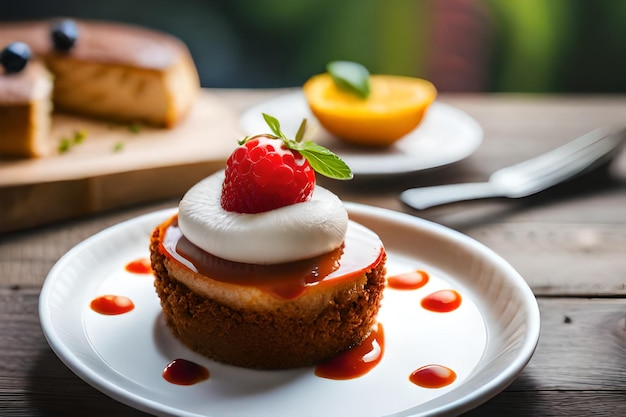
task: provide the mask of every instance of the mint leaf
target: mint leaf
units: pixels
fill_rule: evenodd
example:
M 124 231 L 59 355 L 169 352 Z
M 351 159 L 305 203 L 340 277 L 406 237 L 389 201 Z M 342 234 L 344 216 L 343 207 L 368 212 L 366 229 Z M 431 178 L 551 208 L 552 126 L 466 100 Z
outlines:
M 344 161 L 331 151 L 311 141 L 298 143 L 297 149 L 307 160 L 313 169 L 320 174 L 333 179 L 346 180 L 354 178 L 351 170 Z
M 327 64 L 327 71 L 331 76 L 338 88 L 352 93 L 364 99 L 368 97 L 370 93 L 370 85 L 369 81 L 370 73 L 363 65 L 354 62 L 346 61 L 334 61 Z
M 280 124 L 278 120 L 274 117 L 265 113 L 261 113 L 266 123 L 270 128 L 275 135 L 281 138 L 286 139 L 286 137 L 280 128 Z

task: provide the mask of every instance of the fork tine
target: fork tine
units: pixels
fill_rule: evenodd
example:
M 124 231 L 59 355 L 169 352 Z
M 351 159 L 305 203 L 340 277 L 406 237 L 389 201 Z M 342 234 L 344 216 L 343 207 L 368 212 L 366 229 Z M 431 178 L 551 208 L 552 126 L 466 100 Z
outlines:
M 552 186 L 577 174 L 583 173 L 605 161 L 618 150 L 620 145 L 625 141 L 622 131 L 615 132 L 611 131 L 607 133 L 607 129 L 598 129 L 593 132 L 539 157 L 499 171 L 493 174 L 491 180 L 498 182 L 506 182 L 508 186 L 507 194 L 512 197 L 522 197 Z
M 617 130 L 604 127 L 592 131 L 578 138 L 539 156 L 504 169 L 509 170 L 517 169 L 529 173 L 553 167 L 556 163 L 563 167 L 568 164 L 569 158 L 574 157 L 580 153 L 593 152 L 597 148 L 607 146 L 614 147 L 624 139 L 623 130 Z
M 530 190 L 526 192 L 532 192 L 538 188 L 553 185 L 573 176 L 574 173 L 581 174 L 592 167 L 600 163 L 605 158 L 599 158 L 605 155 L 609 155 L 608 151 L 615 148 L 607 141 L 599 143 L 604 146 L 595 146 L 586 148 L 584 154 L 582 151 L 563 160 L 541 173 L 535 173 L 535 175 L 528 177 L 529 182 L 528 187 Z

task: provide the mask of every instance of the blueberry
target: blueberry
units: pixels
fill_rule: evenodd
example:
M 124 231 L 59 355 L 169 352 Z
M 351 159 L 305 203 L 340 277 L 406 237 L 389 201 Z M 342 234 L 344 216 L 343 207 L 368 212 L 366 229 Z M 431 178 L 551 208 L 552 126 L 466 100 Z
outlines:
M 54 48 L 58 51 L 67 52 L 74 46 L 78 38 L 78 28 L 76 24 L 73 20 L 66 19 L 58 22 L 53 25 L 51 33 Z
M 0 63 L 5 69 L 6 73 L 17 73 L 24 69 L 24 68 L 32 56 L 31 50 L 27 44 L 20 42 L 15 42 L 10 44 L 0 52 Z

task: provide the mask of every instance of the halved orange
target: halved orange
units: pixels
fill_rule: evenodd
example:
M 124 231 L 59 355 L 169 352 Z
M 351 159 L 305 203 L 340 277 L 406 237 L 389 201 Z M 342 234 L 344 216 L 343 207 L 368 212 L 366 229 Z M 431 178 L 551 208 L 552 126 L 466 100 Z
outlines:
M 387 75 L 370 75 L 370 95 L 364 99 L 352 93 L 339 89 L 328 72 L 311 77 L 303 86 L 303 91 L 312 112 L 324 128 L 337 137 L 354 144 L 372 146 L 388 146 L 412 131 L 420 124 L 426 111 L 436 97 L 437 91 L 433 84 L 426 80 L 410 77 Z

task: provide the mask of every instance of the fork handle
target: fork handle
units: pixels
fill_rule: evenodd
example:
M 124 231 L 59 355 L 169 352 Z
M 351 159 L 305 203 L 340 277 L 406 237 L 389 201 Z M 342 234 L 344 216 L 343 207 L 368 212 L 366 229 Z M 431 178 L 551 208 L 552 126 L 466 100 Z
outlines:
M 405 204 L 415 209 L 420 210 L 435 206 L 461 201 L 502 196 L 502 193 L 497 190 L 492 183 L 486 182 L 478 183 L 464 183 L 424 187 L 409 189 L 401 193 L 400 198 Z

